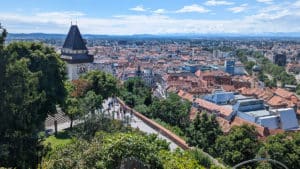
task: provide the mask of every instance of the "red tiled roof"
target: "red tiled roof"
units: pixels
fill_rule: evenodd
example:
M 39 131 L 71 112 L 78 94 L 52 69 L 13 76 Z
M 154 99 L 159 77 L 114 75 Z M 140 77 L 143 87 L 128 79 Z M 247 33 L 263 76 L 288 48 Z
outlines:
M 235 91 L 235 87 L 232 85 L 222 85 L 223 90 L 228 91 L 226 92 Z
M 279 96 L 275 96 L 277 95 L 273 96 L 267 103 L 268 104 L 271 106 L 276 107 L 280 106 L 281 107 L 287 106 L 288 105 L 287 100 Z
M 260 136 L 267 136 L 268 134 L 267 129 L 264 127 L 255 123 L 250 122 L 239 117 L 235 117 L 231 124 L 231 126 L 239 126 L 247 124 L 250 125 L 254 126 L 256 130 Z
M 226 133 L 230 131 L 231 127 L 230 122 L 225 119 L 221 117 L 216 117 L 216 119 L 220 126 L 222 131 Z
M 196 118 L 198 110 L 196 109 L 198 108 L 192 107 L 189 114 L 189 119 L 192 120 Z
M 277 88 L 275 91 L 275 95 L 276 94 L 287 99 L 290 99 L 293 95 L 294 97 L 294 93 L 293 93 L 281 88 Z
M 178 95 L 182 98 L 187 100 L 191 102 L 193 102 L 193 98 L 194 99 L 192 94 L 185 92 L 182 90 L 181 89 L 178 93 Z
M 211 111 L 215 111 L 220 113 L 221 114 L 225 116 L 229 116 L 232 112 L 233 111 L 229 108 L 228 108 L 221 106 L 218 105 L 202 99 L 197 99 L 196 98 L 195 103 L 199 104 L 199 106 Z

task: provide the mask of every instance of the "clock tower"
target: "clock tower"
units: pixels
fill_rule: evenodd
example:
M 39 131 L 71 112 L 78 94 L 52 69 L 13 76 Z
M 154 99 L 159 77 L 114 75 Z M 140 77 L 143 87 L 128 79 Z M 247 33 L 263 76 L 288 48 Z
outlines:
M 77 25 L 71 25 L 70 29 L 61 50 L 61 57 L 67 64 L 67 69 L 68 79 L 71 80 L 78 79 L 80 75 L 85 73 L 91 69 L 94 58 L 93 55 L 88 54 L 88 49 L 87 49 L 85 40 L 82 38 L 81 34 Z

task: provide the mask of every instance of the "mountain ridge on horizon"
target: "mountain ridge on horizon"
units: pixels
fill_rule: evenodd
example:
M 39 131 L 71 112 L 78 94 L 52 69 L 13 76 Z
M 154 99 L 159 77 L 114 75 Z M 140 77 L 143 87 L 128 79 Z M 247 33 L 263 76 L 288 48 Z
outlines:
M 241 38 L 246 37 L 244 38 L 251 37 L 264 37 L 277 38 L 275 37 L 282 38 L 300 38 L 300 32 L 279 32 L 277 33 L 267 32 L 265 33 L 248 34 L 244 33 L 183 33 L 161 34 L 143 34 L 121 35 L 99 34 L 82 34 L 84 38 L 88 39 L 103 38 L 117 37 L 136 38 L 169 38 L 167 37 L 174 38 L 199 38 L 203 37 L 207 38 L 212 37 L 212 38 L 217 37 L 221 37 L 219 38 L 226 37 L 239 37 Z M 9 33 L 7 37 L 9 39 L 23 39 L 21 38 L 28 39 L 57 39 L 62 38 L 62 39 L 66 37 L 66 34 L 54 33 L 40 33 L 36 32 L 38 33 Z

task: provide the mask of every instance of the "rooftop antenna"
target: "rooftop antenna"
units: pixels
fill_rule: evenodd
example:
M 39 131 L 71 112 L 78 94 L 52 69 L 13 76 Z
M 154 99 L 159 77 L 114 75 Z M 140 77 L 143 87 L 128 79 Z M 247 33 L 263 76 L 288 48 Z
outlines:
M 71 21 L 71 27 L 72 25 L 72 19 Z

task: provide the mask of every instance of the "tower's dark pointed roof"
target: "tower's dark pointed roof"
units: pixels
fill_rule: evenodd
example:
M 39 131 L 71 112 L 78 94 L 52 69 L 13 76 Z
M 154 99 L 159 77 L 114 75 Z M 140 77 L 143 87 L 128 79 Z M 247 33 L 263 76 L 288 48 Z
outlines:
M 72 64 L 79 63 L 92 63 L 94 58 L 93 55 L 88 54 L 88 50 L 84 41 L 80 33 L 79 29 L 77 25 L 71 25 L 71 27 L 64 43 L 63 47 L 61 51 L 61 58 L 67 62 Z
M 67 36 L 65 41 L 63 47 L 64 48 L 75 50 L 87 50 L 85 43 L 80 33 L 79 29 L 77 25 L 72 25 Z

